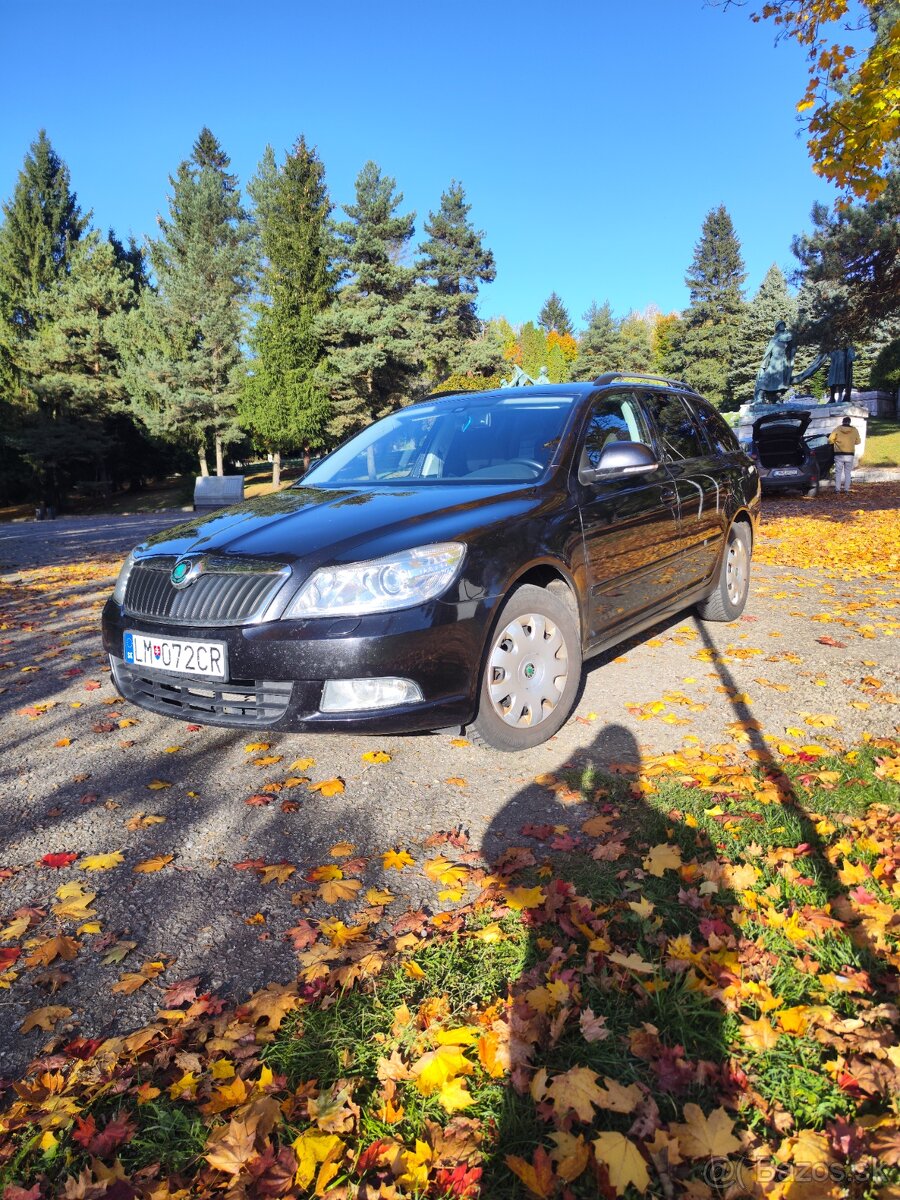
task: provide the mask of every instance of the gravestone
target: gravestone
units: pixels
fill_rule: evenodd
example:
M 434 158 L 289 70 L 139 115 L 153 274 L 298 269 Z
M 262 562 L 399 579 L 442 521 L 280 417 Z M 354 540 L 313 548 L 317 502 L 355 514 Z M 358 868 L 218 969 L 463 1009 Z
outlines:
M 196 477 L 194 496 L 194 511 L 199 511 L 226 507 L 243 501 L 244 476 L 239 475 L 231 476 L 206 476 Z

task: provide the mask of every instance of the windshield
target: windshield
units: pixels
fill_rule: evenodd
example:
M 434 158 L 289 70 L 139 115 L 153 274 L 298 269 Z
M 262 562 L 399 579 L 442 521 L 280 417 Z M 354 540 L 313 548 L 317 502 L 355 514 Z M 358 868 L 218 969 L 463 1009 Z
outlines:
M 412 406 L 397 412 L 372 425 L 336 451 L 304 477 L 303 486 L 386 483 L 426 484 L 437 482 L 525 482 L 541 477 L 554 457 L 575 397 L 563 395 L 484 400 L 458 400 Z

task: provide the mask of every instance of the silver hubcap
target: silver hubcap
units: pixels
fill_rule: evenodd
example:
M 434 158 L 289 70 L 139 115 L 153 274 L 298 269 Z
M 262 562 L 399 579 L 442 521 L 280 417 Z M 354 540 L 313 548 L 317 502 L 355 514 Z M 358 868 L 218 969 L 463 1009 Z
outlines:
M 726 588 L 729 600 L 733 604 L 739 604 L 744 596 L 748 580 L 749 559 L 743 540 L 735 539 L 729 546 L 726 562 Z
M 568 657 L 566 645 L 559 629 L 543 615 L 530 613 L 517 617 L 506 625 L 498 635 L 492 648 L 488 665 L 488 686 L 490 701 L 494 710 L 506 723 L 516 727 L 529 727 L 538 725 L 553 713 L 564 691 L 568 676 Z

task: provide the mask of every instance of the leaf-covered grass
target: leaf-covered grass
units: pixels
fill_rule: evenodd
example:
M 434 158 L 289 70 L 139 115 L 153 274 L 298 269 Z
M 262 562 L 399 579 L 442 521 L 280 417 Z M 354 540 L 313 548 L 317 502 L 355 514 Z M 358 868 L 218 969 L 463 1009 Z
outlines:
M 266 989 L 230 1013 L 201 995 L 131 1038 L 61 1054 L 20 1084 L 1 1122 L 0 1185 L 36 1186 L 42 1200 L 110 1179 L 162 1180 L 197 1197 L 224 1194 L 503 1200 L 712 1196 L 702 1179 L 710 1158 L 730 1159 L 733 1170 L 772 1172 L 786 1187 L 811 1160 L 827 1166 L 838 1198 L 853 1168 L 855 1195 L 868 1197 L 900 1180 L 895 1095 L 900 1084 L 900 1047 L 897 1040 L 899 746 L 881 738 L 844 753 L 811 744 L 784 757 L 749 760 L 689 749 L 612 777 L 593 769 L 544 783 L 591 800 L 596 812 L 552 848 L 542 827 L 523 829 L 522 844 L 484 867 L 452 859 L 460 835 L 437 835 L 439 853 L 421 863 L 438 886 L 468 892 L 464 903 L 445 912 L 411 914 L 380 935 L 363 912 L 307 925 L 312 944 L 300 951 L 297 983 Z

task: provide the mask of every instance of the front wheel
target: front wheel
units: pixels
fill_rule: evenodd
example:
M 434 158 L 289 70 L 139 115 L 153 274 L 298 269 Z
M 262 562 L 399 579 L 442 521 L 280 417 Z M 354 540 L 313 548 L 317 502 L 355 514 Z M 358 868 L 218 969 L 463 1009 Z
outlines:
M 716 587 L 706 599 L 697 605 L 698 614 L 705 621 L 729 622 L 737 619 L 743 611 L 749 594 L 751 551 L 751 536 L 749 528 L 744 522 L 731 525 Z
M 557 733 L 572 711 L 581 680 L 582 658 L 577 621 L 567 603 L 546 589 L 524 584 L 504 604 L 486 649 L 482 670 L 478 713 L 472 730 L 473 738 L 499 750 L 513 752 L 538 745 Z

